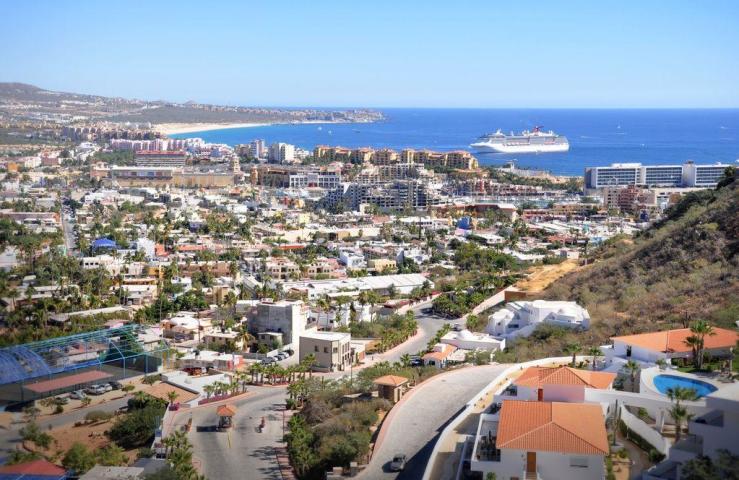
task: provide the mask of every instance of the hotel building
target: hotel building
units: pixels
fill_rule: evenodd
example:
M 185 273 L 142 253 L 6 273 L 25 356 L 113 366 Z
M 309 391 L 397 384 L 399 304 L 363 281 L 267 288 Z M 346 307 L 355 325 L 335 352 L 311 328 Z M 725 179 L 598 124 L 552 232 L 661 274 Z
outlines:
M 645 166 L 638 163 L 624 163 L 601 167 L 589 167 L 585 169 L 585 189 L 597 189 L 609 187 L 643 186 L 650 187 L 714 187 L 729 165 L 720 163 L 709 165 L 697 165 L 691 161 L 681 165 L 661 165 Z

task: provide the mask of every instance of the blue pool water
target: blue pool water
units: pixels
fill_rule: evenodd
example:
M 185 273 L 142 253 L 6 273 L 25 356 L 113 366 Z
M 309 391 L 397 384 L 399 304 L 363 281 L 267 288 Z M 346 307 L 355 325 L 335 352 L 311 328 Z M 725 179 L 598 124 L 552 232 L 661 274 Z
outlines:
M 680 387 L 689 388 L 695 390 L 698 398 L 703 397 L 717 390 L 716 387 L 708 383 L 702 381 L 671 375 L 658 375 L 654 377 L 654 384 L 658 391 L 666 395 L 669 388 Z

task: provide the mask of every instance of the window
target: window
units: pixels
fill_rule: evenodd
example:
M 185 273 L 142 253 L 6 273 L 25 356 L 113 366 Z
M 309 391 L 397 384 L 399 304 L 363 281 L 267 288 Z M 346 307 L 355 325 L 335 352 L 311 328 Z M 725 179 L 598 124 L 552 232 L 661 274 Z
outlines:
M 319 347 L 317 346 L 318 345 L 314 346 L 314 352 L 318 352 L 319 351 Z
M 588 458 L 586 457 L 570 457 L 570 467 L 573 468 L 588 468 Z
M 338 348 L 337 347 L 333 347 L 333 353 L 337 353 L 338 352 Z
M 324 347 L 324 353 L 329 353 L 328 347 Z

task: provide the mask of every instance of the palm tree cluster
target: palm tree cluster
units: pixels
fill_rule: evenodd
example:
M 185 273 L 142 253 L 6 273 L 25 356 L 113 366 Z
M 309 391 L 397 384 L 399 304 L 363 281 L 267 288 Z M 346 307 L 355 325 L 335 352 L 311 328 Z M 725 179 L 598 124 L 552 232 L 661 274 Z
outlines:
M 692 357 L 694 368 L 702 371 L 705 357 L 705 338 L 716 334 L 713 327 L 705 321 L 700 320 L 693 323 L 690 327 L 691 335 L 685 339 L 684 343 L 692 349 Z
M 163 439 L 162 443 L 166 448 L 166 454 L 168 462 L 170 466 L 176 475 L 176 478 L 183 480 L 205 480 L 204 476 L 197 473 L 192 462 L 192 446 L 187 437 L 187 435 L 184 431 L 178 430 Z

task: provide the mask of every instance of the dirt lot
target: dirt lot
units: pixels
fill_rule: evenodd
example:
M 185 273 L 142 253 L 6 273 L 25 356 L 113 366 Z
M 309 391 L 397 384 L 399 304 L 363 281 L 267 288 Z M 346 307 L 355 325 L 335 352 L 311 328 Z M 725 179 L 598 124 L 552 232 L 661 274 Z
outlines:
M 578 264 L 577 260 L 567 260 L 561 263 L 553 265 L 545 265 L 533 267 L 530 269 L 528 277 L 518 282 L 516 285 L 520 290 L 530 292 L 538 292 L 545 289 L 556 280 L 578 268 Z

